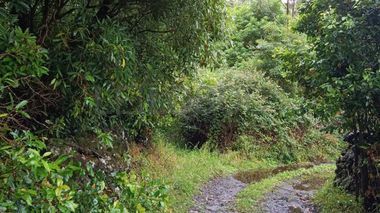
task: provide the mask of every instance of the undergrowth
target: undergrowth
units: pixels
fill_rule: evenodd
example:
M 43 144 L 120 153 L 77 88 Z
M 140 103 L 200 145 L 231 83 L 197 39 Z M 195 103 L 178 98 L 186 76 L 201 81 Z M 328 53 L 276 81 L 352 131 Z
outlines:
M 166 184 L 170 186 L 169 193 L 169 205 L 173 212 L 187 212 L 189 208 L 193 205 L 193 196 L 197 194 L 202 185 L 214 177 L 231 174 L 240 170 L 257 169 L 262 169 L 275 166 L 277 162 L 269 161 L 249 160 L 243 157 L 237 152 L 220 153 L 215 151 L 211 151 L 205 148 L 193 150 L 181 149 L 170 143 L 165 143 L 163 139 L 159 139 L 156 144 L 154 149 L 152 149 L 150 153 L 145 156 L 141 156 L 139 160 L 142 161 L 142 165 L 144 172 L 148 173 L 154 177 L 160 179 Z
M 317 192 L 315 198 L 314 196 L 314 201 L 318 206 L 321 213 L 340 213 L 345 212 L 356 213 L 360 213 L 365 212 L 363 208 L 362 201 L 357 199 L 356 199 L 354 195 L 349 194 L 342 189 L 334 186 L 332 182 L 332 177 L 331 177 L 322 188 Z
M 73 156 L 77 153 L 73 152 L 67 155 L 60 154 L 56 156 L 46 145 L 44 139 L 36 136 L 29 132 L 13 133 L 15 138 L 11 145 L 0 140 L 0 212 L 89 212 L 134 212 L 138 213 L 149 212 L 166 212 L 167 186 L 148 177 L 140 177 L 124 171 L 115 171 L 109 174 L 101 170 L 94 169 L 93 160 L 81 165 Z
M 174 212 L 187 212 L 189 208 L 193 205 L 193 198 L 199 191 L 203 184 L 215 177 L 238 173 L 239 172 L 252 170 L 256 171 L 265 170 L 271 170 L 278 167 L 282 162 L 270 158 L 266 159 L 259 157 L 264 153 L 253 153 L 247 157 L 243 152 L 229 150 L 222 152 L 212 149 L 207 146 L 197 149 L 189 149 L 178 147 L 178 143 L 172 141 L 163 134 L 156 134 L 154 146 L 147 152 L 137 146 L 130 148 L 131 159 L 135 159 L 135 170 L 140 170 L 140 174 L 148 175 L 161 180 L 170 187 L 169 192 L 169 199 L 168 207 Z M 274 177 L 283 177 L 283 179 L 275 179 L 279 182 L 289 177 L 308 173 L 307 169 L 290 172 L 285 172 Z M 320 170 L 324 170 L 325 166 L 319 166 Z M 314 167 L 311 171 L 317 171 Z M 269 185 L 264 185 L 264 188 Z M 259 156 L 257 159 L 255 155 Z
M 178 135 L 182 136 L 183 144 L 189 148 L 200 147 L 205 144 L 213 146 L 221 150 L 232 149 L 243 153 L 249 157 L 279 161 L 285 163 L 328 160 L 336 159 L 338 150 L 342 148 L 342 143 L 333 135 L 322 133 L 319 129 L 321 125 L 318 120 L 313 117 L 306 107 L 306 100 L 296 95 L 289 95 L 273 81 L 255 70 L 239 68 L 241 69 L 218 70 L 218 72 L 204 71 L 188 84 L 190 88 L 185 97 L 186 100 L 179 111 L 174 123 Z M 314 152 L 310 153 L 311 148 Z

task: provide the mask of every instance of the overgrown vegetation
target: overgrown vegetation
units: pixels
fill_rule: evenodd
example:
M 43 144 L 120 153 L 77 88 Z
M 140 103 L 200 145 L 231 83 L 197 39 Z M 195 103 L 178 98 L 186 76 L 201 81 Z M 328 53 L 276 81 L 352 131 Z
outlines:
M 344 185 L 340 180 L 349 180 L 346 188 L 362 197 L 367 211 L 375 211 L 379 202 L 379 120 L 380 116 L 379 33 L 380 27 L 379 2 L 374 0 L 356 1 L 334 1 L 320 0 L 304 1 L 299 12 L 299 4 L 293 1 L 284 5 L 281 0 L 249 0 L 245 1 L 203 0 L 0 0 L 0 211 L 99 212 L 144 212 L 187 211 L 201 184 L 216 175 L 236 172 L 242 170 L 265 168 L 297 162 L 321 162 L 335 160 L 340 150 L 345 146 L 336 135 L 351 132 L 346 141 L 350 142 L 349 149 L 339 162 L 336 184 Z M 321 172 L 329 170 L 331 166 L 322 166 L 311 169 L 285 172 L 263 180 L 247 188 L 237 202 L 244 212 L 259 200 L 266 190 L 286 179 L 310 172 Z M 348 202 L 351 198 L 337 188 L 328 185 L 316 196 L 324 211 L 339 211 L 352 205 L 359 210 L 359 203 Z M 324 203 L 317 196 L 331 196 L 342 201 L 343 205 L 333 207 L 330 202 Z M 346 179 L 348 173 L 355 175 Z
M 362 205 L 361 201 L 357 200 L 354 195 L 349 194 L 343 189 L 332 185 L 332 179 L 330 176 L 330 180 L 324 185 L 322 189 L 318 191 L 315 197 L 315 201 L 318 205 L 321 213 L 336 213 L 345 212 L 360 213 L 365 212 Z
M 59 0 L 35 1 L 17 0 L 13 1 L 0 1 L 0 98 L 1 186 L 0 205 L 1 211 L 94 211 L 105 212 L 114 211 L 131 212 L 162 211 L 166 208 L 166 196 L 165 185 L 142 177 L 136 179 L 127 164 L 121 168 L 126 171 L 104 171 L 95 167 L 91 162 L 113 158 L 114 155 L 100 156 L 94 148 L 109 149 L 116 147 L 126 147 L 133 142 L 149 145 L 153 129 L 172 108 L 173 93 L 181 87 L 182 78 L 192 73 L 199 64 L 206 65 L 211 56 L 209 48 L 215 38 L 219 38 L 223 23 L 224 1 L 123 1 L 103 0 L 63 1 Z M 72 155 L 66 157 L 61 149 L 57 156 L 53 156 L 51 150 L 54 144 L 46 148 L 42 139 L 51 144 L 54 137 L 69 141 L 78 137 L 84 137 L 93 144 L 85 148 L 81 142 L 74 146 Z M 85 165 L 74 164 L 77 155 L 82 155 Z M 26 136 L 15 136 L 25 131 Z M 125 149 L 116 153 L 129 151 Z
M 198 193 L 202 185 L 212 178 L 219 176 L 231 174 L 243 169 L 245 170 L 254 169 L 256 170 L 275 166 L 276 162 L 270 161 L 248 160 L 236 152 L 221 153 L 210 150 L 206 148 L 194 150 L 188 150 L 179 148 L 172 144 L 166 142 L 165 138 L 159 138 L 155 148 L 145 155 L 136 154 L 140 151 L 135 151 L 136 159 L 146 173 L 161 180 L 169 186 L 169 205 L 174 212 L 188 212 L 189 208 L 193 205 L 193 196 Z
M 316 60 L 311 65 L 315 71 L 313 75 L 313 80 L 314 89 L 310 91 L 316 99 L 317 114 L 326 120 L 335 119 L 335 122 L 331 122 L 331 126 L 343 132 L 350 133 L 345 139 L 350 145 L 346 155 L 342 156 L 337 172 L 338 177 L 336 183 L 355 194 L 364 198 L 363 204 L 368 212 L 376 212 L 380 201 L 379 147 L 380 95 L 380 74 L 379 64 L 380 42 L 379 38 L 380 22 L 379 12 L 380 3 L 376 1 L 321 1 L 309 1 L 304 4 L 298 25 L 299 30 L 307 34 L 316 56 Z M 350 180 L 350 184 L 346 185 L 344 180 Z M 351 157 L 347 157 L 348 153 L 352 153 Z M 344 172 L 347 168 L 351 173 Z
M 14 137 L 14 141 L 17 145 L 9 145 L 3 142 L 0 145 L 0 159 L 2 163 L 0 166 L 0 211 L 5 212 L 23 211 L 27 212 L 32 211 L 65 212 L 81 212 L 85 211 L 96 212 L 123 212 L 127 211 L 140 212 L 165 211 L 168 194 L 167 187 L 162 183 L 146 178 L 138 180 L 135 175 L 130 175 L 124 172 L 115 172 L 108 176 L 104 171 L 95 170 L 91 161 L 83 165 L 74 161 L 71 155 L 62 155 L 56 156 L 51 152 L 45 151 L 47 147 L 44 141 L 29 132 L 22 133 L 13 133 Z
M 189 92 L 188 101 L 184 103 L 183 109 L 179 112 L 179 128 L 186 142 L 189 147 L 200 146 L 207 142 L 209 146 L 213 146 L 223 149 L 228 149 L 240 150 L 248 156 L 252 155 L 257 158 L 271 159 L 283 162 L 326 160 L 334 158 L 340 145 L 333 135 L 323 135 L 314 127 L 318 123 L 307 111 L 304 104 L 305 100 L 300 97 L 290 97 L 275 83 L 263 74 L 254 70 L 244 69 L 242 70 L 227 70 L 216 73 L 206 72 L 200 76 L 199 80 L 192 83 L 193 90 Z M 310 156 L 307 150 L 312 147 L 316 150 Z
M 1 114 L 6 113 L 13 116 L 0 119 L 2 123 L 22 129 L 34 129 L 56 134 L 54 136 L 74 135 L 95 132 L 99 130 L 125 136 L 131 141 L 150 136 L 150 129 L 159 122 L 164 110 L 169 110 L 173 92 L 180 87 L 181 79 L 192 72 L 201 61 L 204 65 L 211 54 L 208 48 L 214 39 L 219 37 L 223 22 L 223 1 L 124 1 L 101 0 L 65 1 L 32 1 L 18 0 L 16 1 L 1 1 L 0 19 L 1 75 Z M 23 101 L 26 106 L 25 112 L 31 116 L 21 119 L 11 113 L 12 107 Z

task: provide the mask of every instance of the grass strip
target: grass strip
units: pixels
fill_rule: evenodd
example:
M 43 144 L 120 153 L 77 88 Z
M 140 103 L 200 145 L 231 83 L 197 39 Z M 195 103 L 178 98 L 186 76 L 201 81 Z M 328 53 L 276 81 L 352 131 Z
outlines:
M 261 212 L 260 203 L 266 194 L 285 181 L 298 177 L 305 175 L 308 175 L 328 173 L 335 169 L 335 165 L 331 165 L 323 164 L 324 165 L 315 166 L 311 168 L 303 168 L 291 171 L 286 171 L 275 175 L 269 178 L 264 179 L 258 182 L 251 184 L 246 188 L 239 193 L 236 202 L 236 206 L 239 212 L 248 213 L 257 212 Z

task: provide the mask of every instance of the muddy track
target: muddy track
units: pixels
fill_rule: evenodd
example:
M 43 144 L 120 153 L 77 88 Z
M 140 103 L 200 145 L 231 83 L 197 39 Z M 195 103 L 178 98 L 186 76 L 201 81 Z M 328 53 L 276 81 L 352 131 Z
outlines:
M 287 181 L 278 186 L 271 192 L 266 195 L 261 204 L 261 208 L 263 212 L 272 213 L 318 213 L 317 208 L 312 204 L 311 200 L 315 192 L 315 190 L 309 184 L 302 181 L 298 179 L 292 179 L 294 180 Z
M 236 179 L 232 176 L 217 178 L 207 183 L 202 189 L 200 194 L 194 198 L 194 202 L 196 205 L 188 212 L 193 213 L 232 213 L 237 212 L 234 207 L 234 201 L 236 196 L 241 190 L 245 188 L 247 184 L 244 183 Z
M 200 194 L 194 197 L 194 201 L 195 205 L 189 210 L 189 213 L 233 213 L 238 212 L 235 207 L 235 199 L 238 193 L 242 190 L 249 184 L 257 182 L 283 172 L 294 170 L 301 168 L 310 168 L 314 165 L 308 164 L 300 164 L 296 165 L 291 165 L 268 169 L 253 171 L 247 171 L 239 173 L 233 176 L 220 177 L 212 180 L 202 187 Z M 310 200 L 314 193 L 315 185 L 308 183 L 308 180 L 302 180 L 300 178 L 285 182 L 277 187 L 271 192 L 267 194 L 261 204 L 263 212 L 274 213 L 296 213 L 300 212 L 307 213 L 313 213 L 317 212 L 315 207 L 312 205 Z

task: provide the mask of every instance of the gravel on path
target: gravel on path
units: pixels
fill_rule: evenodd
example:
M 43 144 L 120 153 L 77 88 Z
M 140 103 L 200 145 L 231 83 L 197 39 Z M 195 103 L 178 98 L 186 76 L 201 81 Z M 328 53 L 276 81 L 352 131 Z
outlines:
M 224 177 L 217 178 L 209 182 L 201 189 L 201 193 L 197 196 L 194 199 L 195 206 L 190 209 L 189 213 L 233 213 L 237 212 L 234 207 L 234 202 L 237 194 L 248 185 L 236 179 L 232 176 L 228 176 Z
M 268 213 L 318 213 L 317 208 L 312 204 L 311 199 L 315 192 L 315 188 L 297 179 L 294 179 L 283 183 L 268 193 L 261 204 L 262 210 Z

